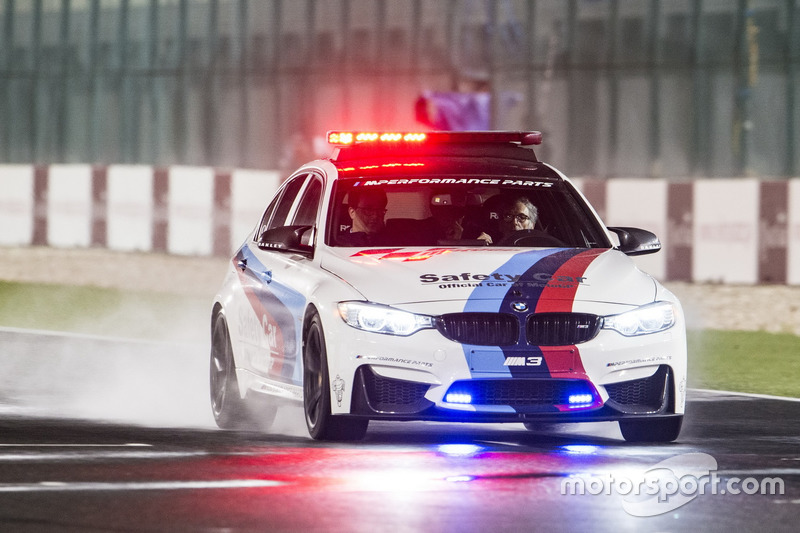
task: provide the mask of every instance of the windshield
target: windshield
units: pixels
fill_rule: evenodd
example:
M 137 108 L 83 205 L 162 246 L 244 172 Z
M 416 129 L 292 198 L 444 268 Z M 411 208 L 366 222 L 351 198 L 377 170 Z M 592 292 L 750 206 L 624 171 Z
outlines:
M 449 178 L 416 176 L 412 179 L 394 176 L 360 180 L 338 180 L 332 197 L 327 242 L 332 246 L 493 246 L 606 248 L 611 246 L 602 228 L 577 193 L 562 180 L 509 179 L 489 177 Z

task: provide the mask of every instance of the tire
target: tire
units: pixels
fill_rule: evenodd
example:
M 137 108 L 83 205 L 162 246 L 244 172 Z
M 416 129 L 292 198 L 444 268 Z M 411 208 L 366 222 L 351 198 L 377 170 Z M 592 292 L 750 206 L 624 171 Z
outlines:
M 319 316 L 315 314 L 311 317 L 304 337 L 303 346 L 303 391 L 305 419 L 309 434 L 314 440 L 360 440 L 364 438 L 368 425 L 369 419 L 352 418 L 341 416 L 332 416 L 331 411 L 331 395 L 327 361 L 327 354 L 323 329 Z
M 675 441 L 678 437 L 682 426 L 683 416 L 662 419 L 644 420 L 620 420 L 619 423 L 620 430 L 624 439 L 629 442 L 665 443 Z
M 213 320 L 210 362 L 210 396 L 212 412 L 219 428 L 226 429 L 244 429 L 247 425 L 247 416 L 244 403 L 240 396 L 227 324 L 223 313 L 218 313 Z

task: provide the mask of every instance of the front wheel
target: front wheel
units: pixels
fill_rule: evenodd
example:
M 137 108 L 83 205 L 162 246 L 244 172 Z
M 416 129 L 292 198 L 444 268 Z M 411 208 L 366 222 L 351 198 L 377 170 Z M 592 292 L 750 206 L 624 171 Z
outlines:
M 682 426 L 683 416 L 649 420 L 645 419 L 620 420 L 619 425 L 623 438 L 629 442 L 665 443 L 675 441 L 678 437 Z
M 327 355 L 323 329 L 319 316 L 315 314 L 311 318 L 304 338 L 303 349 L 303 390 L 305 419 L 310 436 L 316 440 L 361 440 L 365 435 L 368 424 L 368 419 L 355 419 L 331 415 L 330 381 L 328 372 Z

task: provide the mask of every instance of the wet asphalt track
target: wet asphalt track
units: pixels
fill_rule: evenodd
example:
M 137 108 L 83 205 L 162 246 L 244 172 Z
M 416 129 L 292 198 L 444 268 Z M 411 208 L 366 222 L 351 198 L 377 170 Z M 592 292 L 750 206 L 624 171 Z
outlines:
M 423 423 L 372 423 L 366 441 L 355 444 L 317 444 L 305 436 L 300 409 L 285 409 L 279 416 L 277 434 L 231 433 L 214 429 L 207 405 L 206 346 L 161 344 L 0 330 L 0 531 L 687 531 L 796 531 L 800 510 L 800 402 L 691 391 L 687 421 L 677 444 L 645 446 L 624 443 L 614 423 L 585 424 L 536 436 L 518 425 L 454 425 Z

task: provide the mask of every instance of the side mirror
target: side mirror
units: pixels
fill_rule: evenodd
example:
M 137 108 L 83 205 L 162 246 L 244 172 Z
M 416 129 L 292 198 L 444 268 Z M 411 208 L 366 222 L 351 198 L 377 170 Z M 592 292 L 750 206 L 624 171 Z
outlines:
M 303 243 L 303 237 L 313 230 L 313 226 L 285 226 L 268 230 L 261 235 L 258 240 L 258 248 L 266 250 L 285 251 L 299 254 L 310 257 L 313 255 L 313 246 Z
M 649 254 L 657 252 L 661 249 L 661 244 L 657 236 L 653 233 L 649 231 L 637 228 L 627 227 L 608 227 L 607 229 L 613 232 L 618 236 L 620 243 L 618 249 L 629 256 Z

